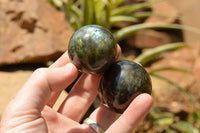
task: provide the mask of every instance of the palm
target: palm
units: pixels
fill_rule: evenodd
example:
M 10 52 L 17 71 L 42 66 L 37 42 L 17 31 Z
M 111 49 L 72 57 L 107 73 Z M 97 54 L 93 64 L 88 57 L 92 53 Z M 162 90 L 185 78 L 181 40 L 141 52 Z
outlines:
M 44 123 L 43 123 L 45 127 L 47 124 L 48 130 L 50 133 L 52 132 L 56 132 L 60 133 L 65 132 L 69 132 L 76 131 L 81 133 L 82 129 L 83 131 L 83 126 L 77 122 L 71 119 L 66 117 L 50 108 L 46 106 L 42 113 L 42 115 L 45 119 Z

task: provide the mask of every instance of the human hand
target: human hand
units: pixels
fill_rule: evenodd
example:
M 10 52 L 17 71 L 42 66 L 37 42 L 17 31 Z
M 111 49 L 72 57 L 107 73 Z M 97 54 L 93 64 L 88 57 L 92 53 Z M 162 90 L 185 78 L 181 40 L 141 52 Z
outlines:
M 89 125 L 85 124 L 79 124 L 82 118 L 94 100 L 97 94 L 99 82 L 101 75 L 97 75 L 83 74 L 73 87 L 67 97 L 63 102 L 58 111 L 53 110 L 52 108 L 61 92 L 75 80 L 78 74 L 77 68 L 71 63 L 67 52 L 66 52 L 53 64 L 48 68 L 40 68 L 36 70 L 15 97 L 9 104 L 6 109 L 2 117 L 1 123 L 1 127 L 0 132 L 3 133 L 23 133 L 43 133 L 48 132 L 65 133 L 63 132 L 72 133 L 80 133 L 84 132 L 87 133 L 91 133 L 95 132 Z M 152 99 L 150 95 L 146 94 L 141 94 L 135 98 L 123 114 L 121 115 L 118 114 L 109 110 L 109 108 L 102 104 L 93 112 L 91 114 L 89 118 L 95 121 L 103 128 L 105 132 L 110 133 L 131 133 L 133 130 L 144 117 L 148 112 L 152 104 Z M 120 49 L 118 46 L 118 55 L 120 55 Z

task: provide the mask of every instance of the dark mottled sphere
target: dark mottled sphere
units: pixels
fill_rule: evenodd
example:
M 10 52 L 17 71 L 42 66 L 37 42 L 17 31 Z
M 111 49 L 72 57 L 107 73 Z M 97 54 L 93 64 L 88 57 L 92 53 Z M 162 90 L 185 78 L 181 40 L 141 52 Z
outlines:
M 72 61 L 81 71 L 92 74 L 102 73 L 111 64 L 115 61 L 117 53 L 117 47 L 116 42 L 112 34 L 106 29 L 100 26 L 94 25 L 88 25 L 81 28 L 75 32 L 72 36 L 70 40 L 68 49 L 69 55 Z
M 145 69 L 140 65 L 136 63 L 129 61 L 120 61 L 122 62 L 115 63 L 109 67 L 109 68 L 104 74 L 101 80 L 99 90 L 99 95 L 102 101 L 110 107 L 110 109 L 118 113 L 123 113 L 124 111 L 135 97 L 141 93 L 146 93 L 151 94 L 152 88 L 151 80 L 149 75 Z

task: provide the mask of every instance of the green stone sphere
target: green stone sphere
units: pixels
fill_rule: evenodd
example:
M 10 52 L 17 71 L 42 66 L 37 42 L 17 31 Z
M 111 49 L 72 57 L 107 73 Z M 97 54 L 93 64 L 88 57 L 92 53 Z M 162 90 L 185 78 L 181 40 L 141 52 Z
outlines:
M 100 82 L 99 91 L 99 95 L 103 103 L 107 104 L 111 110 L 116 112 L 119 113 L 123 113 L 129 105 L 134 98 L 138 95 L 142 93 L 146 93 L 151 94 L 152 89 L 152 85 L 150 77 L 147 71 L 140 65 L 136 63 L 129 61 L 120 61 L 122 62 L 115 63 L 110 66 L 108 70 L 106 70 Z
M 104 28 L 100 26 L 96 25 L 86 25 L 75 32 L 72 36 L 69 43 L 68 50 L 69 56 L 72 61 L 73 64 L 83 72 L 93 74 L 101 73 L 105 71 L 109 66 L 110 65 L 115 62 L 117 54 L 117 47 L 116 42 L 111 32 Z

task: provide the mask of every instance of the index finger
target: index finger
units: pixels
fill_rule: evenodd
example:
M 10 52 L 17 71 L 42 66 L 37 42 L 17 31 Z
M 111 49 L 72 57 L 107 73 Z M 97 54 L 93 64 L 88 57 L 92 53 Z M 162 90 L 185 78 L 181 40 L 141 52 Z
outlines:
M 71 62 L 69 57 L 68 54 L 68 49 L 64 54 L 55 61 L 50 67 L 50 68 L 61 67 L 70 62 Z
M 70 62 L 71 62 L 69 57 L 68 54 L 68 49 L 64 54 L 55 61 L 49 68 L 52 68 L 61 67 Z M 49 99 L 46 104 L 51 107 L 54 105 L 60 95 L 63 90 L 59 90 L 61 91 L 52 92 L 52 93 Z

